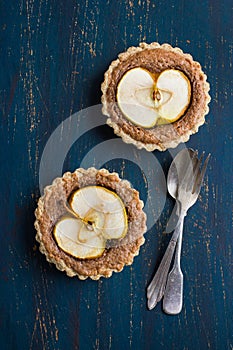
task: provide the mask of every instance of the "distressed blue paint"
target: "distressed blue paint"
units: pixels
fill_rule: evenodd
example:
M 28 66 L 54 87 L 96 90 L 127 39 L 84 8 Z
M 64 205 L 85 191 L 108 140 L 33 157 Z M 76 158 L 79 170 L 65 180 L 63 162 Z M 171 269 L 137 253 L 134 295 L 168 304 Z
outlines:
M 187 1 L 181 0 L 149 1 L 101 1 L 3 0 L 0 5 L 1 21 L 0 31 L 1 113 L 1 191 L 0 318 L 1 349 L 8 349 L 171 349 L 209 349 L 224 350 L 233 348 L 233 334 L 232 303 L 233 297 L 232 232 L 233 171 L 232 132 L 233 79 L 232 70 L 233 42 L 233 13 L 231 1 Z M 76 279 L 70 279 L 47 263 L 42 255 L 35 249 L 34 212 L 39 194 L 38 172 L 41 154 L 48 138 L 55 128 L 72 113 L 100 102 L 100 87 L 104 72 L 118 53 L 141 41 L 151 42 L 156 40 L 176 45 L 189 52 L 202 64 L 210 82 L 212 99 L 210 112 L 206 124 L 188 141 L 188 146 L 213 153 L 200 199 L 186 220 L 182 264 L 185 278 L 184 305 L 182 313 L 176 317 L 169 317 L 161 312 L 161 306 L 150 312 L 146 308 L 145 288 L 165 249 L 168 239 L 163 233 L 173 202 L 169 198 L 159 221 L 146 235 L 147 239 L 133 265 L 108 280 L 82 282 Z M 97 143 L 113 137 L 112 130 L 102 127 L 83 136 L 79 145 L 74 145 L 66 159 L 63 170 L 74 169 L 79 165 L 86 150 L 90 149 Z M 145 184 L 138 170 L 129 162 L 116 160 L 106 165 L 127 178 L 146 196 Z M 154 153 L 166 171 L 171 157 L 168 152 Z

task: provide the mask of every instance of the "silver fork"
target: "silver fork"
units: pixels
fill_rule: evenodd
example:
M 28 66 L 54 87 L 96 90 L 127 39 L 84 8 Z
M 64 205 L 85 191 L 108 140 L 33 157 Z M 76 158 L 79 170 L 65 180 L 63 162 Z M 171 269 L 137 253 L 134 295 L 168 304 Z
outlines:
M 147 289 L 148 308 L 152 310 L 162 298 L 164 294 L 163 310 L 167 313 L 172 314 L 176 314 L 180 312 L 182 308 L 183 292 L 183 275 L 180 266 L 181 246 L 182 242 L 183 222 L 188 210 L 196 201 L 200 192 L 201 186 L 204 176 L 210 155 L 207 157 L 201 171 L 201 164 L 204 156 L 204 152 L 198 160 L 197 153 L 192 150 L 183 149 L 176 157 L 173 162 L 176 170 L 176 174 L 169 169 L 170 175 L 170 187 L 168 182 L 168 188 L 169 192 L 177 201 L 179 213 L 179 219 L 176 227 L 164 256 L 155 275 Z M 176 245 L 178 239 L 177 249 L 173 268 L 169 275 L 168 274 L 171 262 Z M 181 166 L 182 161 L 184 163 L 184 154 L 186 157 L 186 161 L 185 166 L 187 170 L 183 175 L 184 168 L 184 164 Z M 189 151 L 188 159 L 184 152 Z

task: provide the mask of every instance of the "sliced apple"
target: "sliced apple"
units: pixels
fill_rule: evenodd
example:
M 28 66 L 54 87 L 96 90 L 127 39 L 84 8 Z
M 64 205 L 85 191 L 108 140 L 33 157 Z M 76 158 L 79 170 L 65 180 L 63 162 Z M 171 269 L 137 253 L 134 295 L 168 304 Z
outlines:
M 117 90 L 117 99 L 119 107 L 124 115 L 132 122 L 137 125 L 147 128 L 153 127 L 156 123 L 159 116 L 158 112 L 155 108 L 153 97 L 153 90 L 155 82 L 152 76 L 149 72 L 144 69 L 140 68 L 135 68 L 130 70 L 123 76 L 118 85 Z
M 86 224 L 80 220 L 75 218 L 68 217 L 64 217 L 56 223 L 54 230 L 54 236 L 58 245 L 62 250 L 71 255 L 77 258 L 83 259 L 94 258 L 101 256 L 104 250 L 106 245 L 106 241 L 103 236 L 99 235 Z
M 157 124 L 164 124 L 173 122 L 179 119 L 184 113 L 190 103 L 191 93 L 191 87 L 189 79 L 181 71 L 173 69 L 169 69 L 162 72 L 159 75 L 153 74 L 143 68 L 138 67 L 130 70 L 124 74 L 117 87 L 117 100 L 119 107 L 126 118 L 135 124 L 149 129 Z
M 60 248 L 67 253 L 79 259 L 89 259 L 98 257 L 102 255 L 106 246 L 106 240 L 113 239 L 118 239 L 122 238 L 126 235 L 128 227 L 127 214 L 123 203 L 119 196 L 114 192 L 99 186 L 87 186 L 76 191 L 71 197 L 69 214 L 73 213 L 74 217 L 68 216 L 63 216 L 56 224 L 54 230 L 54 236 L 57 243 Z
M 127 216 L 126 212 L 125 207 L 120 197 L 114 192 L 109 190 L 104 187 L 98 186 L 87 186 L 76 191 L 71 198 L 70 205 L 74 212 L 78 213 L 79 216 L 86 222 L 93 226 L 93 230 L 99 234 L 102 234 L 105 239 L 117 239 L 122 238 L 126 235 L 128 226 L 127 222 Z
M 179 119 L 184 113 L 188 106 L 190 102 L 191 92 L 191 86 L 189 80 L 185 75 L 185 74 L 178 70 L 170 69 L 164 71 L 159 75 L 156 86 L 163 96 L 164 101 L 159 105 L 159 113 L 160 117 L 170 122 L 173 122 Z

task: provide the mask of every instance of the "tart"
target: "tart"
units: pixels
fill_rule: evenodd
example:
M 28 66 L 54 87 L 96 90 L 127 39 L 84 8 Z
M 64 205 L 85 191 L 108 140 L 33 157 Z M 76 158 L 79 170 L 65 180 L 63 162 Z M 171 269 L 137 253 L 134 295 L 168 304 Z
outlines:
M 39 249 L 45 255 L 48 262 L 54 263 L 59 270 L 65 271 L 68 276 L 77 276 L 83 280 L 89 277 L 96 281 L 101 277 L 110 277 L 113 272 L 120 272 L 124 266 L 132 264 L 134 257 L 139 254 L 140 247 L 144 242 L 144 234 L 146 230 L 146 215 L 143 211 L 143 203 L 140 199 L 138 191 L 132 188 L 128 181 L 120 179 L 117 173 L 110 173 L 105 169 L 98 170 L 94 168 L 85 169 L 79 168 L 73 173 L 67 172 L 60 178 L 56 178 L 51 185 L 46 187 L 43 196 L 39 199 L 37 208 L 35 212 L 36 219 L 35 226 L 37 232 L 36 239 L 40 244 Z
M 101 86 L 102 92 L 102 111 L 107 117 L 107 124 L 113 128 L 115 133 L 122 138 L 124 142 L 136 145 L 139 149 L 144 148 L 149 151 L 157 149 L 162 151 L 168 148 L 176 147 L 179 143 L 188 141 L 190 135 L 197 132 L 199 127 L 205 122 L 205 116 L 209 111 L 208 105 L 210 101 L 209 90 L 209 85 L 207 78 L 198 62 L 194 61 L 191 55 L 184 53 L 180 48 L 174 48 L 168 44 L 151 43 L 151 44 L 142 43 L 137 47 L 130 47 L 126 52 L 119 54 L 118 59 L 112 62 L 104 76 L 104 81 Z

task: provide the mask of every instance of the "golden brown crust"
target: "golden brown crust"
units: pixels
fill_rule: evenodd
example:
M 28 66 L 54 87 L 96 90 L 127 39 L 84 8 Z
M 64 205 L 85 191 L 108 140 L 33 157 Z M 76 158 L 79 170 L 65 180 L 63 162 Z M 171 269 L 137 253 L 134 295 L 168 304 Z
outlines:
M 142 209 L 144 204 L 139 198 L 139 193 L 131 187 L 128 181 L 120 179 L 117 173 L 110 173 L 105 169 L 97 170 L 94 168 L 84 169 L 80 168 L 73 173 L 68 172 L 64 174 L 62 178 L 55 179 L 53 183 L 45 188 L 44 195 L 39 199 L 37 208 L 35 212 L 36 219 L 35 226 L 37 232 L 36 239 L 40 244 L 40 251 L 46 255 L 47 261 L 54 263 L 59 270 L 66 272 L 68 276 L 73 276 L 77 275 L 80 279 L 85 279 L 89 277 L 97 281 L 100 277 L 110 277 L 113 272 L 120 272 L 124 266 L 132 264 L 134 257 L 139 254 L 140 247 L 144 242 L 144 237 L 143 235 L 146 231 L 146 216 Z M 118 241 L 117 245 L 111 244 L 101 257 L 83 260 L 75 258 L 67 254 L 59 248 L 53 236 L 53 229 L 56 222 L 66 211 L 66 206 L 67 200 L 73 191 L 88 185 L 100 185 L 115 191 L 121 198 L 126 208 L 128 216 L 128 231 L 126 237 Z
M 193 60 L 191 54 L 184 54 L 182 50 L 178 48 L 174 48 L 168 44 L 151 43 L 151 44 L 142 43 L 137 47 L 130 47 L 126 52 L 119 54 L 118 59 L 112 62 L 104 77 L 104 81 L 101 86 L 102 92 L 102 107 L 103 114 L 108 115 L 107 124 L 113 127 L 115 133 L 122 138 L 124 142 L 135 144 L 139 149 L 144 148 L 150 151 L 157 150 L 164 150 L 170 147 L 176 147 L 179 143 L 187 141 L 192 133 L 197 132 L 199 127 L 205 122 L 205 115 L 209 112 L 208 103 L 210 102 L 209 89 L 209 83 L 206 81 L 207 77 L 203 72 L 199 63 Z M 118 83 L 126 71 L 136 67 L 141 67 L 146 69 L 152 73 L 159 73 L 166 69 L 177 69 L 185 73 L 189 79 L 192 87 L 192 101 L 184 116 L 177 121 L 171 124 L 157 126 L 150 129 L 145 129 L 132 123 L 125 119 L 116 102 L 116 92 Z

